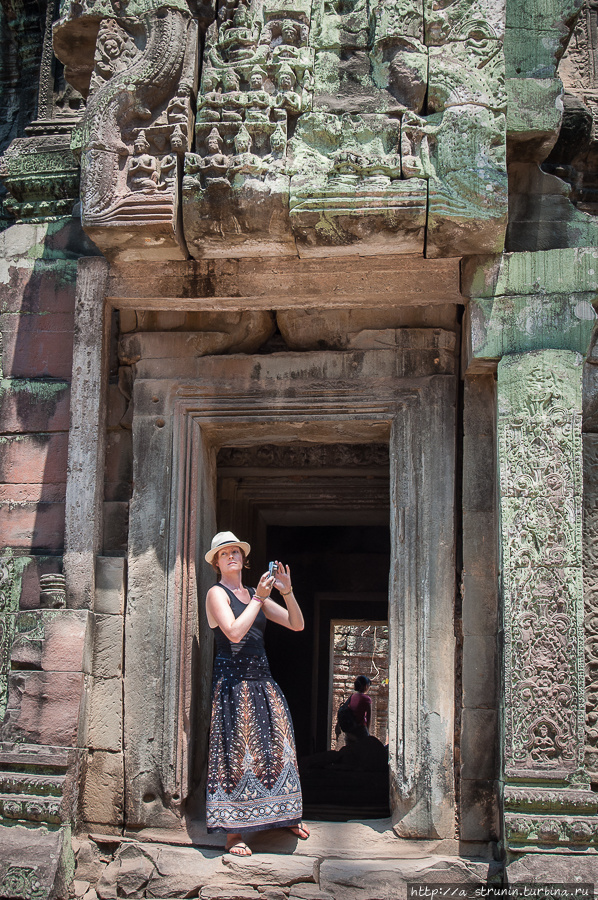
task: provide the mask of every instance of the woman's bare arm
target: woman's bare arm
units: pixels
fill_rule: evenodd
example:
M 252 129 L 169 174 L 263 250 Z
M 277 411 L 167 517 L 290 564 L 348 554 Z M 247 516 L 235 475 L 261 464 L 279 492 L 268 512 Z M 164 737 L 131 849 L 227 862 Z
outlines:
M 210 626 L 218 625 L 227 638 L 233 643 L 239 643 L 252 626 L 262 604 L 258 599 L 252 598 L 240 616 L 236 618 L 230 606 L 229 599 L 224 589 L 215 584 L 208 592 L 206 598 L 206 612 Z
M 277 562 L 278 568 L 274 582 L 274 585 L 281 594 L 286 605 L 286 609 L 272 599 L 267 599 L 264 603 L 264 612 L 268 619 L 294 631 L 302 631 L 304 627 L 304 618 L 292 589 L 290 571 L 289 567 Z

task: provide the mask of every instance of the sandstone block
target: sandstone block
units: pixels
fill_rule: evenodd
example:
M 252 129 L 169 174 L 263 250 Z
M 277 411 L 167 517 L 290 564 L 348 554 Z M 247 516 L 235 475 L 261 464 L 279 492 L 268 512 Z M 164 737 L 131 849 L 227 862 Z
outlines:
M 595 883 L 598 871 L 598 862 L 595 857 L 576 855 L 544 853 L 538 854 L 521 855 L 507 861 L 506 874 L 509 886 L 522 883 L 543 884 L 557 883 L 564 884 L 570 883 L 575 880 L 583 883 Z
M 317 859 L 310 857 L 297 857 L 293 856 L 279 857 L 274 857 L 264 854 L 256 854 L 246 858 L 236 858 L 229 856 L 223 858 L 224 867 L 231 881 L 249 885 L 273 884 L 287 886 L 300 882 L 316 882 Z
M 95 617 L 93 648 L 92 674 L 97 678 L 113 678 L 120 677 L 122 672 L 123 617 L 119 615 L 97 615 Z
M 495 490 L 495 440 L 493 435 L 471 435 L 465 434 L 463 441 L 463 452 L 466 463 L 463 482 L 463 509 L 477 511 L 493 511 L 496 505 Z
M 130 500 L 132 488 L 132 468 L 133 464 L 132 447 L 132 432 L 121 428 L 116 431 L 109 432 L 107 436 L 105 467 L 105 500 L 110 501 L 126 501 Z
M 87 726 L 87 746 L 91 749 L 118 752 L 122 750 L 122 683 L 120 678 L 91 678 L 90 683 L 90 689 Z
M 473 866 L 460 859 L 429 856 L 423 859 L 355 860 L 324 860 L 320 869 L 320 884 L 323 890 L 330 893 L 338 900 L 402 900 L 407 897 L 407 885 L 412 882 L 422 882 L 427 885 L 452 883 L 459 884 L 479 884 L 480 874 Z
M 84 821 L 93 823 L 110 825 L 122 823 L 124 802 L 124 771 L 122 754 L 102 751 L 89 751 L 85 762 L 81 803 L 81 815 Z M 80 868 L 87 873 L 92 868 L 97 868 L 99 857 L 96 845 L 90 843 L 90 848 L 83 854 L 77 853 L 78 874 Z M 95 882 L 99 876 L 89 879 Z M 79 861 L 81 856 L 81 867 Z
M 507 253 L 489 256 L 473 256 L 462 263 L 461 290 L 466 297 L 487 298 L 504 295 L 513 296 L 548 294 L 565 294 L 598 291 L 598 249 L 592 246 L 519 253 Z
M 488 512 L 466 511 L 463 518 L 463 543 L 467 550 L 466 574 L 484 577 L 488 575 L 488 559 L 494 559 L 496 555 L 497 538 L 494 517 L 489 516 Z
M 492 571 L 492 567 L 489 563 L 487 576 L 471 575 L 466 572 L 462 575 L 463 589 L 462 614 L 462 625 L 464 635 L 495 635 L 498 627 L 498 576 L 496 571 Z M 464 564 L 468 566 L 469 560 L 467 559 Z
M 508 156 L 520 160 L 536 160 L 541 163 L 550 152 L 557 139 L 563 116 L 563 85 L 559 78 L 507 78 L 506 85 L 508 99 L 507 112 L 507 128 Z
M 26 260 L 20 259 L 12 266 L 10 278 L 0 277 L 0 308 L 7 313 L 19 313 L 37 316 L 48 314 L 71 315 L 74 308 L 75 285 L 77 266 L 76 259 L 71 261 L 55 260 Z M 32 248 L 24 242 L 19 249 L 24 256 L 29 256 Z M 13 227 L 10 237 L 15 237 Z M 6 240 L 1 246 L 6 249 Z M 5 260 L 10 257 L 2 256 Z
M 258 886 L 260 897 L 264 900 L 286 900 L 289 895 L 285 893 L 282 889 L 274 888 L 270 887 Z
M 156 871 L 153 875 L 147 888 L 147 897 L 164 898 L 187 896 L 197 896 L 201 888 L 211 885 L 214 881 L 225 877 L 221 852 L 204 850 L 193 848 L 178 848 L 161 845 L 156 861 Z
M 95 884 L 99 879 L 107 864 L 102 861 L 98 846 L 93 840 L 83 840 L 73 839 L 73 849 L 75 853 L 76 868 L 75 873 L 77 878 Z
M 584 433 L 592 432 L 594 433 L 598 432 L 598 366 L 589 363 L 584 366 L 583 383 L 583 427 Z
M 68 383 L 33 379 L 5 378 L 0 381 L 0 429 L 1 433 L 22 432 L 48 432 L 69 431 L 70 391 Z
M 499 784 L 495 781 L 473 780 L 462 778 L 460 784 L 461 805 L 460 810 L 460 838 L 465 841 L 498 841 L 500 836 Z
M 38 502 L 24 501 L 17 503 L 0 502 L 0 545 L 26 549 L 38 549 L 51 551 L 63 549 L 64 542 L 65 504 L 61 502 Z
M 465 399 L 463 414 L 464 434 L 486 436 L 495 434 L 496 417 L 494 407 L 496 393 L 494 375 L 478 375 L 466 376 L 464 381 Z
M 10 483 L 64 483 L 66 479 L 68 433 L 45 434 L 39 433 L 34 435 L 24 434 L 0 437 L 0 481 Z
M 95 585 L 96 589 L 94 605 L 94 609 L 97 614 L 116 615 L 122 615 L 124 611 L 125 587 L 125 574 L 126 560 L 119 558 L 98 556 L 96 562 Z
M 1 350 L 2 371 L 5 377 L 22 378 L 34 378 L 45 377 L 70 380 L 72 369 L 73 326 L 71 314 L 62 315 L 57 313 L 46 316 L 35 316 L 12 314 L 0 314 L 0 321 L 3 337 L 3 344 Z
M 108 387 L 106 402 L 107 414 L 107 429 L 117 428 L 127 409 L 128 402 L 120 390 L 118 384 L 110 384 Z
M 465 708 L 462 714 L 461 739 L 461 773 L 463 778 L 492 780 L 498 776 L 498 759 L 497 755 L 498 743 L 498 715 L 496 710 L 490 709 L 471 709 Z
M 9 711 L 13 712 L 10 723 L 5 723 L 1 730 L 2 741 L 22 741 L 38 744 L 62 747 L 73 747 L 77 745 L 77 738 L 79 714 L 83 691 L 83 674 L 75 672 L 56 673 L 38 672 L 13 672 L 9 679 Z
M 13 668 L 39 668 L 49 672 L 78 672 L 89 671 L 90 661 L 88 628 L 89 620 L 88 612 L 63 609 L 61 610 L 44 610 L 21 612 L 16 617 L 16 630 L 12 654 Z
M 483 635 L 465 635 L 463 641 L 463 706 L 469 708 L 481 708 L 492 709 L 496 707 L 498 702 L 498 652 L 496 635 L 491 634 Z
M 229 884 L 227 885 L 209 885 L 201 889 L 199 896 L 201 900 L 258 900 L 262 895 L 254 888 L 241 884 Z
M 10 827 L 0 826 L 0 896 L 14 900 L 33 900 L 33 898 L 60 897 L 68 896 L 67 880 L 73 861 L 70 843 L 70 829 L 60 828 L 50 832 L 43 828 L 27 828 L 18 825 Z
M 120 868 L 120 860 L 112 860 L 106 867 L 96 885 L 96 891 L 100 900 L 117 900 L 117 879 Z
M 590 292 L 565 294 L 543 294 L 502 297 L 497 297 L 492 300 L 472 299 L 468 309 L 468 327 L 465 337 L 465 355 L 467 360 L 480 359 L 500 359 L 504 354 L 545 349 L 557 349 L 572 350 L 585 354 L 589 346 L 596 318 L 592 303 L 594 294 Z
M 336 900 L 332 893 L 323 890 L 319 885 L 305 884 L 298 884 L 293 886 L 292 885 L 289 895 L 289 900 Z
M 112 554 L 125 555 L 127 550 L 129 511 L 129 506 L 128 502 L 104 502 L 103 507 L 103 552 L 107 554 Z

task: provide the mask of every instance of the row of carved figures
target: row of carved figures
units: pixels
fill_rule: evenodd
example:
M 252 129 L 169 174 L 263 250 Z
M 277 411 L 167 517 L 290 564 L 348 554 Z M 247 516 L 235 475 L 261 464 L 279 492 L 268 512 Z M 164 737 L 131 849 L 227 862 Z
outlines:
M 237 122 L 244 120 L 248 122 L 268 122 L 271 117 L 276 121 L 287 118 L 287 114 L 298 115 L 304 107 L 304 98 L 296 91 L 297 81 L 296 74 L 290 66 L 285 64 L 278 71 L 275 78 L 277 93 L 270 93 L 263 84 L 268 76 L 266 71 L 260 66 L 253 67 L 249 75 L 248 91 L 240 91 L 240 77 L 234 69 L 228 69 L 220 74 L 215 70 L 208 70 L 203 77 L 203 93 L 199 99 L 197 122 L 202 123 L 222 121 Z

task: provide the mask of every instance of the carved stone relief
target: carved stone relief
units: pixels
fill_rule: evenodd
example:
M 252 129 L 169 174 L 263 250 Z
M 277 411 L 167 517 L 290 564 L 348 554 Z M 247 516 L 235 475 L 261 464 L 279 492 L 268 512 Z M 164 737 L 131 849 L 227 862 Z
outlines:
M 504 358 L 499 365 L 499 447 L 506 679 L 505 765 L 507 777 L 543 773 L 543 778 L 568 778 L 582 763 L 583 736 L 580 732 L 579 708 L 583 701 L 583 667 L 580 625 L 582 606 L 581 527 L 582 470 L 581 449 L 581 356 L 569 351 L 541 351 Z
M 107 257 L 131 249 L 137 258 L 150 257 L 185 258 L 184 243 L 178 223 L 178 176 L 181 158 L 190 145 L 191 137 L 190 119 L 196 84 L 197 24 L 189 14 L 175 9 L 164 8 L 144 15 L 102 19 L 98 30 L 86 112 L 74 133 L 73 146 L 81 155 L 82 224 Z
M 498 390 L 500 497 L 505 649 L 505 826 L 508 845 L 512 848 L 543 844 L 588 845 L 598 840 L 595 816 L 596 800 L 583 769 L 583 713 L 585 704 L 583 645 L 583 603 L 581 517 L 582 490 L 581 401 L 582 356 L 571 351 L 544 350 L 504 357 L 499 364 Z M 525 780 L 542 780 L 544 786 L 525 786 Z
M 116 258 L 185 258 L 187 246 L 194 257 L 289 255 L 320 256 L 393 253 L 422 254 L 432 257 L 501 252 L 506 224 L 504 2 L 475 1 L 399 0 L 221 0 L 214 15 L 207 6 L 191 7 L 183 0 L 66 0 L 54 30 L 56 49 L 75 88 L 90 98 L 74 147 L 81 154 L 83 225 L 106 255 Z M 578 0 L 571 0 L 570 10 L 550 10 L 542 34 L 563 52 L 563 22 L 572 23 Z M 197 30 L 208 26 L 201 74 L 197 63 Z M 201 77 L 194 137 L 190 123 L 195 110 L 195 83 Z M 524 26 L 509 27 L 513 44 Z M 183 229 L 177 222 L 182 207 Z
M 585 659 L 585 681 L 586 703 L 585 730 L 585 764 L 591 781 L 598 781 L 598 587 L 595 576 L 598 559 L 598 434 L 585 434 L 583 443 L 584 457 L 584 498 L 583 531 Z
M 506 176 L 504 154 L 504 11 L 472 10 L 458 2 L 443 10 L 430 7 L 428 32 L 424 33 L 424 9 L 417 0 L 396 3 L 359 1 L 307 4 L 301 2 L 228 0 L 208 32 L 196 126 L 196 153 L 187 155 L 183 185 L 185 233 L 193 256 L 225 255 L 233 245 L 237 254 L 299 253 L 307 257 L 353 253 L 423 253 L 429 201 L 428 256 L 501 250 L 506 218 Z
M 1 556 L 0 561 L 0 723 L 4 717 L 6 711 L 8 687 L 8 675 L 10 671 L 10 662 L 13 636 L 14 632 L 14 616 L 18 608 L 18 602 L 15 595 L 16 576 L 14 559 L 9 556 Z

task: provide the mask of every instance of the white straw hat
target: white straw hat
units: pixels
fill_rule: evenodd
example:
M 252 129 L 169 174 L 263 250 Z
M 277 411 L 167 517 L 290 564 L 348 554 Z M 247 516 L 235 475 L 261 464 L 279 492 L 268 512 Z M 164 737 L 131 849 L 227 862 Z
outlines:
M 231 546 L 239 546 L 244 552 L 247 557 L 250 552 L 250 545 L 246 542 L 240 541 L 231 531 L 224 531 L 216 534 L 212 540 L 210 549 L 205 555 L 205 560 L 211 565 L 214 558 L 220 549 Z

